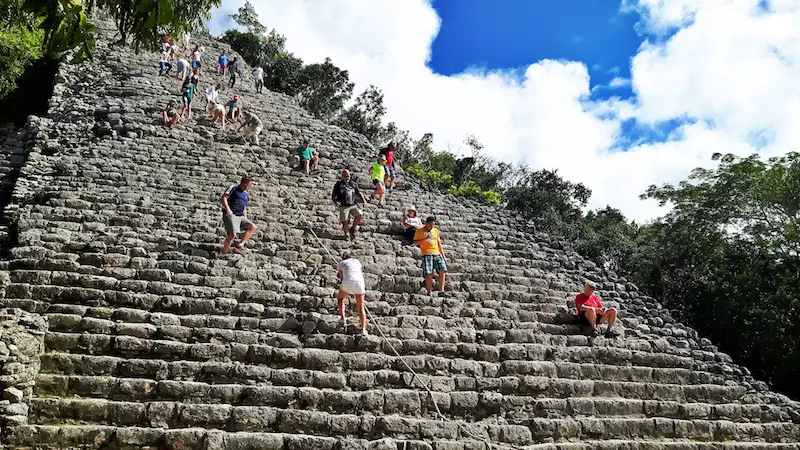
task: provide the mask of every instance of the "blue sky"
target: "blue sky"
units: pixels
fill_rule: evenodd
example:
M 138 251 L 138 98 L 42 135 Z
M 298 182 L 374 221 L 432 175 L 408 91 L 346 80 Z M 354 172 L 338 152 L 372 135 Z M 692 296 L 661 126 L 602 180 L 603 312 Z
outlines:
M 597 85 L 606 85 L 615 77 L 630 78 L 629 63 L 643 39 L 633 28 L 640 16 L 631 12 L 620 12 L 620 0 L 493 0 L 435 0 L 431 3 L 442 20 L 441 29 L 432 46 L 432 58 L 428 66 L 436 72 L 445 75 L 453 75 L 472 67 L 484 69 L 514 69 L 542 59 L 555 59 L 581 61 L 589 68 L 593 88 Z M 625 97 L 631 95 L 628 87 L 613 89 L 595 89 L 594 95 L 603 99 L 614 94 Z

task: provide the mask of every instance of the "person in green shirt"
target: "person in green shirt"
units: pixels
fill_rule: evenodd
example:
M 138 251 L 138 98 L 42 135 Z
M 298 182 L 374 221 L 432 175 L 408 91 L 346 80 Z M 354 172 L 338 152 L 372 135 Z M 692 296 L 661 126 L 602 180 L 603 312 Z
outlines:
M 378 206 L 382 206 L 385 198 L 385 188 L 384 181 L 386 173 L 385 164 L 386 166 L 386 157 L 382 154 L 378 156 L 377 162 L 373 163 L 372 164 L 369 170 L 375 190 L 371 195 L 371 199 L 374 199 L 377 195 L 379 198 Z
M 302 145 L 296 148 L 296 151 L 299 157 L 301 170 L 305 171 L 306 174 L 310 174 L 310 170 L 317 170 L 319 158 L 314 149 L 309 146 L 309 140 L 304 140 Z M 310 163 L 314 163 L 310 166 Z

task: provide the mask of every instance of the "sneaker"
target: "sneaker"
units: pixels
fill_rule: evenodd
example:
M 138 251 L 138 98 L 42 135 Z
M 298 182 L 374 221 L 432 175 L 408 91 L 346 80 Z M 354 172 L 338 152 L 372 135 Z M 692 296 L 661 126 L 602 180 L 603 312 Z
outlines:
M 620 334 L 617 330 L 613 329 L 609 329 L 611 330 L 607 330 L 605 334 L 605 337 L 612 338 L 620 336 Z
M 368 336 L 369 334 L 367 330 L 365 328 L 363 331 L 362 329 L 361 335 L 364 336 Z
M 239 253 L 245 253 L 248 251 L 243 243 L 238 243 L 233 247 L 234 251 L 236 251 Z
M 224 260 L 228 260 L 233 259 L 234 256 L 232 254 L 228 253 L 223 253 L 218 256 L 218 259 Z
M 439 293 L 438 291 L 438 297 L 451 297 L 451 296 L 448 292 L 444 291 L 440 291 Z

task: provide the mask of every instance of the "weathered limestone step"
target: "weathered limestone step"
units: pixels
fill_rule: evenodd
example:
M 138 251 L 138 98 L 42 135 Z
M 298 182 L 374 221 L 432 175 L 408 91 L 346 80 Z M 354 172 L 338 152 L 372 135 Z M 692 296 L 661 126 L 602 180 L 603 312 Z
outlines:
M 438 378 L 428 378 L 434 388 L 447 392 L 458 388 L 472 391 L 479 390 L 491 396 L 494 391 L 530 396 L 534 398 L 561 397 L 609 397 L 644 400 L 691 402 L 706 402 L 710 404 L 722 404 L 737 401 L 746 393 L 741 388 L 712 385 L 694 385 L 690 386 L 611 381 L 577 380 L 531 376 L 513 376 L 489 379 L 468 375 L 453 378 L 450 382 Z M 172 380 L 160 381 L 146 379 L 82 376 L 69 376 L 41 374 L 39 378 L 43 386 L 37 389 L 42 393 L 56 392 L 61 396 L 68 388 L 87 394 L 97 392 L 100 397 L 140 400 L 148 397 L 138 397 L 126 391 L 132 382 L 139 386 L 173 386 Z M 319 359 L 314 359 L 306 352 L 296 364 L 288 364 L 284 361 L 275 361 L 282 368 L 299 368 L 334 372 L 321 377 L 319 382 L 343 387 L 348 378 L 340 374 L 346 368 Z M 215 390 L 204 383 L 175 381 L 187 386 Z M 234 390 L 240 391 L 243 386 L 230 384 Z M 372 366 L 367 370 L 380 370 L 385 368 Z M 270 376 L 275 375 L 275 368 L 268 372 Z M 416 386 L 406 380 L 406 386 Z M 385 372 L 377 375 L 393 375 Z M 224 398 L 228 394 L 216 396 Z M 249 370 L 242 367 L 243 372 Z M 478 398 L 477 392 L 473 397 Z M 404 374 L 400 376 L 413 376 Z
M 430 358 L 436 355 L 431 361 L 449 361 L 445 366 L 456 364 L 460 367 L 472 365 L 478 362 L 499 363 L 490 366 L 495 374 L 555 374 L 559 371 L 545 361 L 568 361 L 594 364 L 594 368 L 586 367 L 586 374 L 616 378 L 621 377 L 637 380 L 647 377 L 662 381 L 686 381 L 687 376 L 666 369 L 655 376 L 652 371 L 627 366 L 631 360 L 622 358 L 631 354 L 611 346 L 603 350 L 585 347 L 572 349 L 586 351 L 566 352 L 557 348 L 562 356 L 555 355 L 546 346 L 502 346 L 460 343 L 441 343 L 411 339 L 386 340 L 374 336 L 366 337 L 335 333 L 306 335 L 302 342 L 296 335 L 283 333 L 256 335 L 241 330 L 240 334 L 252 337 L 237 343 L 220 344 L 217 338 L 207 337 L 208 342 L 188 343 L 181 340 L 147 339 L 129 335 L 115 336 L 104 334 L 48 332 L 45 342 L 49 350 L 82 354 L 118 356 L 129 358 L 205 361 L 244 361 L 252 363 L 274 363 L 274 359 L 296 362 L 301 354 L 335 354 L 334 362 L 346 361 L 351 353 L 368 351 L 371 358 L 382 360 L 388 356 L 392 361 L 395 349 L 404 357 Z M 701 383 L 719 386 L 720 379 L 707 374 L 698 373 L 694 379 Z M 575 376 L 575 366 L 564 366 L 564 374 Z M 233 335 L 233 330 L 218 330 L 218 336 Z M 438 364 L 429 364 L 434 371 L 442 370 Z M 336 330 L 339 326 L 332 322 L 329 329 Z M 664 360 L 653 354 L 653 362 Z M 488 370 L 481 371 L 488 375 Z
M 197 427 L 237 431 L 268 431 L 290 433 L 304 433 L 323 436 L 354 435 L 360 438 L 368 438 L 373 431 L 369 429 L 363 430 L 363 416 L 377 413 L 376 427 L 381 427 L 380 421 L 390 418 L 385 414 L 411 414 L 425 417 L 418 409 L 404 404 L 413 394 L 380 398 L 375 404 L 364 403 L 351 406 L 352 399 L 338 398 L 342 402 L 349 405 L 348 411 L 338 411 L 337 405 L 327 406 L 332 399 L 324 399 L 309 390 L 308 397 L 293 403 L 287 400 L 277 400 L 284 405 L 248 405 L 236 406 L 217 404 L 158 402 L 121 402 L 98 399 L 34 399 L 31 414 L 37 423 L 45 425 L 61 420 L 74 424 L 105 424 L 119 426 L 149 426 L 159 428 L 190 428 Z M 560 441 L 579 439 L 681 439 L 727 441 L 732 440 L 787 443 L 796 442 L 800 429 L 797 425 L 784 423 L 736 423 L 725 420 L 698 420 L 603 418 L 550 419 L 531 418 L 496 426 L 470 420 L 470 430 L 484 436 L 494 434 L 503 441 L 516 445 L 524 445 L 550 438 Z M 436 420 L 394 416 L 390 420 L 402 422 L 406 428 L 398 434 L 405 438 L 422 439 L 426 437 L 415 433 L 424 427 L 433 437 L 455 439 L 459 435 L 456 424 Z M 497 427 L 503 430 L 502 434 L 488 431 Z M 430 404 L 427 411 L 432 414 L 435 408 Z M 333 412 L 319 411 L 321 405 Z M 476 406 L 460 405 L 468 410 Z M 431 403 L 423 398 L 420 402 Z
M 491 378 L 526 375 L 554 377 L 570 379 L 597 379 L 611 381 L 650 382 L 659 384 L 708 385 L 726 385 L 725 378 L 707 373 L 678 369 L 670 369 L 607 365 L 601 362 L 591 363 L 575 363 L 554 361 L 505 360 L 501 362 L 476 361 L 462 358 L 445 358 L 438 356 L 425 356 L 425 363 L 422 368 L 417 369 L 421 355 L 407 355 L 399 357 L 389 354 L 355 352 L 342 354 L 341 361 L 342 366 L 348 365 L 350 360 L 360 359 L 377 361 L 370 366 L 404 372 L 408 371 L 403 361 L 419 372 L 432 375 L 459 374 L 479 374 L 484 377 Z M 51 373 L 98 375 L 113 375 L 124 367 L 126 372 L 137 366 L 143 375 L 153 373 L 164 373 L 167 361 L 144 359 L 125 360 L 110 356 L 97 356 L 55 352 L 43 354 L 42 370 Z M 213 362 L 215 368 L 223 367 L 234 368 L 235 363 Z M 288 347 L 292 345 L 290 341 L 276 341 L 272 343 Z M 64 364 L 66 368 L 59 372 L 59 368 Z M 200 366 L 203 362 L 195 362 L 191 363 Z M 93 371 L 100 370 L 99 374 Z
M 439 450 L 470 450 L 486 448 L 485 442 L 476 440 L 456 426 L 456 438 L 450 439 L 437 437 L 416 423 L 403 419 L 388 417 L 380 418 L 365 416 L 363 424 L 373 430 L 374 438 L 368 441 L 351 437 L 335 438 L 304 434 L 228 432 L 198 428 L 175 429 L 81 425 L 72 426 L 34 425 L 13 428 L 8 440 L 9 444 L 19 446 L 34 446 L 41 449 L 90 449 L 112 447 L 160 450 L 181 450 L 192 449 L 209 450 L 223 448 L 246 450 L 354 450 L 362 449 L 393 450 L 400 448 L 411 450 L 433 450 L 432 443 Z M 403 435 L 412 433 L 427 436 L 423 442 L 402 437 L 385 439 L 384 435 Z M 508 434 L 501 425 L 491 428 L 491 432 L 499 437 Z
M 673 401 L 631 399 L 604 395 L 601 391 L 590 397 L 546 398 L 539 393 L 527 392 L 510 378 L 496 380 L 464 376 L 453 377 L 421 376 L 416 380 L 411 374 L 388 370 L 358 371 L 347 374 L 291 369 L 246 368 L 238 365 L 238 376 L 230 376 L 218 366 L 208 372 L 222 375 L 208 382 L 186 381 L 186 373 L 181 374 L 182 380 L 157 380 L 153 379 L 95 376 L 71 376 L 40 374 L 37 380 L 36 395 L 46 398 L 74 396 L 132 402 L 160 401 L 285 407 L 290 406 L 347 413 L 369 410 L 375 413 L 402 413 L 426 416 L 435 413 L 428 394 L 417 392 L 421 385 L 429 386 L 441 411 L 454 416 L 476 419 L 499 415 L 511 420 L 526 420 L 532 417 L 548 418 L 591 417 L 669 418 L 687 420 L 728 420 L 736 422 L 789 422 L 793 419 L 776 406 L 748 405 L 737 403 L 684 403 Z M 253 385 L 257 382 L 273 384 L 271 386 Z M 192 369 L 184 367 L 185 373 Z
M 523 447 L 527 450 L 796 450 L 800 449 L 800 444 L 790 443 L 775 443 L 753 442 L 742 443 L 730 442 L 713 442 L 667 441 L 663 440 L 655 441 L 609 440 L 604 441 L 589 440 L 579 443 L 540 444 Z

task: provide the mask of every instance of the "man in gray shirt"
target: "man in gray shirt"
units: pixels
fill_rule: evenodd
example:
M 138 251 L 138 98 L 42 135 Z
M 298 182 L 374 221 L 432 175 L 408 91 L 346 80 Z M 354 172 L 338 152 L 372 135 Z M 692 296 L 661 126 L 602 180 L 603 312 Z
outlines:
M 240 126 L 237 131 L 244 129 L 242 136 L 245 143 L 249 143 L 249 138 L 252 137 L 255 144 L 257 147 L 259 144 L 259 136 L 263 129 L 263 123 L 253 112 L 244 112 L 245 121 Z

